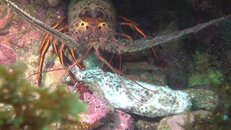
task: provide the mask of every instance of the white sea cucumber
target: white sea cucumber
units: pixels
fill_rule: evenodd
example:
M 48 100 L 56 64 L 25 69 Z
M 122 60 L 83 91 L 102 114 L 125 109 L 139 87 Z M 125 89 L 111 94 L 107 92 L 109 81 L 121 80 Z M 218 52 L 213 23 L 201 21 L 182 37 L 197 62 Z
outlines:
M 79 70 L 76 66 L 72 71 L 78 80 L 82 81 L 89 85 L 90 87 L 99 91 L 108 101 L 113 107 L 122 110 L 126 112 L 131 113 L 137 114 L 142 116 L 154 118 L 155 117 L 161 117 L 180 113 L 185 112 L 190 110 L 192 105 L 190 97 L 188 94 L 179 90 L 173 90 L 167 86 L 158 86 L 138 81 L 135 82 L 118 75 L 109 72 L 105 72 L 98 68 L 89 69 L 83 70 Z

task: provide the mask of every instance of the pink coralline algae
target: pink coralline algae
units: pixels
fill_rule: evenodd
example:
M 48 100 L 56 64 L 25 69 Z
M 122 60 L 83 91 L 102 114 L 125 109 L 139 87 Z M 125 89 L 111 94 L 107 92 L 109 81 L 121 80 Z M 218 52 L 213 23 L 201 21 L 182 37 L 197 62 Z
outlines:
M 29 22 L 23 21 L 15 22 L 14 20 L 11 25 L 7 30 L 8 31 L 3 31 L 4 33 L 0 35 L 0 39 L 1 43 L 8 44 L 12 44 L 16 46 L 14 47 L 18 47 L 21 48 L 25 47 L 25 48 L 30 46 L 30 45 L 34 43 L 31 41 L 37 41 L 41 38 L 40 31 L 36 30 L 38 29 L 33 29 L 30 24 L 27 23 Z
M 40 39 L 40 35 L 35 29 L 34 31 L 30 31 L 28 32 L 20 38 L 17 44 L 18 47 L 22 47 L 27 46 L 30 44 L 33 44 L 33 41 L 38 40 Z M 29 37 L 32 36 L 34 37 Z
M 78 86 L 77 90 L 80 94 L 81 99 L 88 103 L 88 112 L 86 115 L 82 116 L 82 122 L 84 122 L 88 123 L 95 128 L 96 127 L 100 127 L 99 130 L 109 130 L 107 129 L 114 130 L 133 130 L 134 128 L 134 121 L 131 115 L 128 114 L 119 110 L 115 110 L 109 105 L 107 101 L 91 91 L 86 85 L 80 82 L 75 86 Z M 71 86 L 68 87 L 70 91 L 75 91 L 76 89 L 75 87 Z
M 112 106 L 111 108 L 107 102 L 98 96 L 94 94 L 90 94 L 89 92 L 85 92 L 83 95 L 84 99 L 84 101 L 89 103 L 88 110 L 88 114 L 86 116 L 86 120 L 83 122 L 86 122 L 92 125 L 97 126 L 104 124 L 105 119 L 107 119 L 107 118 L 113 111 Z
M 11 64 L 15 63 L 16 59 L 16 55 L 12 48 L 4 44 L 0 44 L 0 64 Z
M 118 110 L 117 109 L 114 117 L 116 118 L 114 118 L 116 123 L 115 125 L 115 129 L 118 130 L 130 130 L 134 129 L 134 120 L 131 115 L 128 114 L 124 112 Z
M 7 9 L 7 15 L 6 15 L 0 19 L 0 30 L 5 28 L 9 23 L 9 22 L 13 16 L 13 12 L 9 9 Z
M 102 130 L 110 130 L 108 129 L 113 130 L 133 130 L 134 128 L 134 120 L 131 115 L 128 114 L 119 110 L 115 110 L 115 111 L 110 119 L 110 122 L 105 126 L 99 129 Z

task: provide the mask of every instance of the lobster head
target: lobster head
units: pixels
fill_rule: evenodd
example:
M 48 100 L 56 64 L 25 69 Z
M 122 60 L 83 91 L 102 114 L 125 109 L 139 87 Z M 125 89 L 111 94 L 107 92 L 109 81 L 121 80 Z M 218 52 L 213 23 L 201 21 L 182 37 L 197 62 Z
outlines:
M 82 44 L 86 44 L 103 43 L 110 41 L 109 39 L 111 39 L 115 33 L 116 16 L 114 8 L 108 0 L 81 0 L 79 1 L 75 1 L 71 3 L 70 2 L 68 13 L 68 23 L 69 35 L 75 39 L 77 41 Z

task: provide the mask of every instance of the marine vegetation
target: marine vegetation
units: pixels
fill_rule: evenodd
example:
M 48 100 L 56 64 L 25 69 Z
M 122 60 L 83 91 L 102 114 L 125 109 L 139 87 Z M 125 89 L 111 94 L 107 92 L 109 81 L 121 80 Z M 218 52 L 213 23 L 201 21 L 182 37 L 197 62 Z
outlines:
M 193 73 L 189 79 L 189 86 L 204 85 L 214 85 L 212 86 L 221 85 L 224 81 L 224 77 L 221 71 L 218 70 L 213 67 L 211 67 L 211 63 L 210 62 L 215 60 L 212 60 L 212 56 L 211 56 L 207 53 L 203 53 L 197 52 L 194 56 L 194 60 L 196 68 L 195 69 Z
M 197 51 L 193 57 L 194 63 L 196 67 L 193 70 L 188 82 L 190 87 L 194 87 L 202 85 L 206 85 L 210 87 L 208 88 L 212 90 L 215 92 L 219 95 L 219 105 L 214 112 L 210 115 L 206 121 L 201 119 L 199 116 L 194 119 L 196 119 L 194 123 L 193 124 L 187 123 L 184 126 L 185 129 L 190 130 L 225 130 L 230 128 L 231 122 L 230 115 L 231 117 L 231 88 L 227 78 L 228 78 L 222 70 L 221 65 L 218 58 L 215 56 L 211 54 L 205 52 L 201 52 Z
M 66 90 L 64 86 L 58 86 L 57 89 L 52 92 L 47 89 L 43 89 L 37 88 L 31 85 L 27 80 L 23 78 L 23 73 L 26 68 L 25 64 L 19 62 L 13 65 L 7 66 L 0 65 L 0 129 L 6 130 L 7 129 L 19 129 L 25 128 L 35 130 L 45 130 L 51 127 L 51 123 L 59 123 L 67 125 L 68 124 L 76 125 L 76 127 L 81 128 L 85 126 L 78 122 L 80 112 L 81 113 L 86 112 L 87 108 L 87 105 L 79 100 L 79 96 L 75 93 L 71 93 Z
M 216 110 L 206 117 L 205 116 L 206 120 L 205 120 L 201 117 L 199 115 L 194 118 L 195 119 L 193 123 L 189 122 L 190 118 L 187 123 L 182 126 L 185 130 L 226 130 L 230 129 L 231 123 L 231 118 L 230 120 L 231 112 L 231 103 L 230 99 L 231 99 L 230 93 L 231 95 L 231 90 L 230 85 L 229 87 L 227 83 L 223 83 L 222 85 L 213 86 L 214 91 L 219 94 L 220 98 L 220 104 L 217 108 Z

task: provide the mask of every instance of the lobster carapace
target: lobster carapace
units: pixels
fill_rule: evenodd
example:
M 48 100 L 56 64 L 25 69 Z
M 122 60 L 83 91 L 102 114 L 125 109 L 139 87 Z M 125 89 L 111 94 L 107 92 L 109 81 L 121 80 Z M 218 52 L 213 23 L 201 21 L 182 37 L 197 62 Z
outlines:
M 77 41 L 84 44 L 91 44 L 96 42 L 99 43 L 110 41 L 113 36 L 115 33 L 116 19 L 116 15 L 115 10 L 113 6 L 110 2 L 109 0 L 71 0 L 73 1 L 69 4 L 68 11 L 68 27 L 69 35 L 75 39 Z

